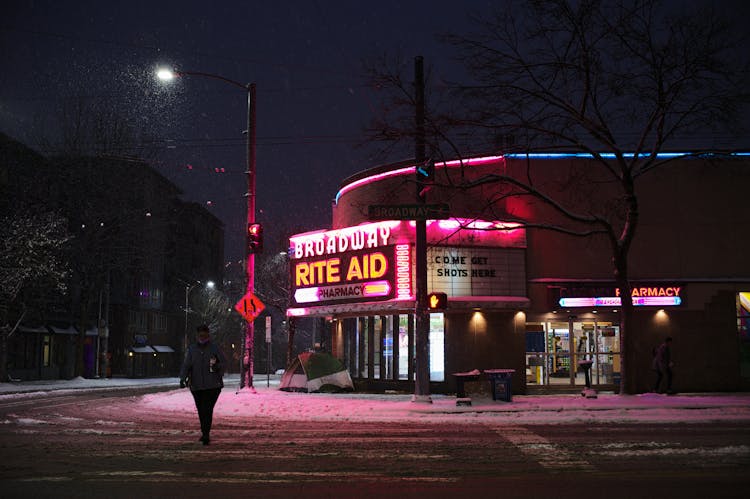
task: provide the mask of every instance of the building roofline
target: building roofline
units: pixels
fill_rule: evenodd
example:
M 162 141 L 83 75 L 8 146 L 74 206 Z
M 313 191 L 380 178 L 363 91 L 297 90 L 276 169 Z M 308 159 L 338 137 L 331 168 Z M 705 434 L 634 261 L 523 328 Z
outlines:
M 524 153 L 512 153 L 497 155 L 477 156 L 464 159 L 458 159 L 435 163 L 437 168 L 466 166 L 511 160 L 522 160 L 526 159 L 543 160 L 584 159 L 593 159 L 593 155 L 589 153 L 575 152 L 528 152 Z M 392 163 L 373 167 L 359 172 L 346 178 L 340 183 L 338 191 L 333 201 L 337 204 L 344 193 L 358 186 L 388 177 L 415 173 L 416 159 L 408 159 Z M 665 151 L 657 154 L 657 159 L 704 159 L 710 157 L 726 157 L 739 158 L 750 157 L 750 152 L 742 151 Z M 615 153 L 601 152 L 600 155 L 605 159 L 616 159 Z M 633 158 L 637 155 L 632 152 L 626 152 L 622 154 L 626 158 Z M 650 154 L 643 153 L 638 155 L 647 158 Z

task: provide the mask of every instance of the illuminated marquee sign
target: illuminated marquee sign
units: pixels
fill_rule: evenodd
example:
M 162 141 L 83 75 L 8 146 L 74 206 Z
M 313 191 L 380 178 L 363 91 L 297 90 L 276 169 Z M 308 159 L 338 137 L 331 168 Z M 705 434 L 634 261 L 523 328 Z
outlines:
M 391 220 L 326 231 L 319 231 L 296 235 L 290 238 L 290 266 L 293 303 L 288 311 L 290 315 L 305 315 L 310 307 L 359 302 L 399 300 L 414 300 L 413 261 L 415 226 L 414 221 L 395 221 Z M 428 286 L 432 289 L 445 292 L 450 296 L 472 295 L 476 296 L 509 295 L 525 296 L 525 273 L 524 266 L 525 230 L 516 224 L 459 219 L 454 218 L 449 220 L 427 221 L 427 243 L 441 246 L 428 249 Z
M 427 271 L 428 291 L 445 291 L 450 297 L 465 296 L 526 296 L 525 254 L 522 248 L 480 248 L 458 247 L 430 247 L 427 252 Z
M 311 306 L 352 302 L 413 299 L 411 277 L 411 247 L 408 236 L 409 228 L 407 223 L 388 221 L 329 231 L 301 234 L 290 239 L 291 279 L 293 290 L 293 300 L 296 305 Z
M 682 299 L 681 294 L 685 288 L 681 286 L 673 286 L 669 287 L 659 286 L 634 286 L 631 291 L 632 302 L 634 306 L 677 306 L 682 304 Z M 564 296 L 560 298 L 558 302 L 561 307 L 617 307 L 621 306 L 620 288 L 615 288 L 613 292 L 607 293 L 615 296 Z M 580 289 L 570 293 L 579 295 L 587 292 Z M 603 291 L 600 290 L 590 289 L 589 294 Z M 571 290 L 565 290 L 566 293 Z

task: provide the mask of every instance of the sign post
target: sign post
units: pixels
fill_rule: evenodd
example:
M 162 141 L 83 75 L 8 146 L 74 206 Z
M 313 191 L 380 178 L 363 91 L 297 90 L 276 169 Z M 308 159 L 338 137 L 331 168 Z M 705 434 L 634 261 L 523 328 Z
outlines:
M 249 331 L 254 331 L 253 326 L 254 321 L 266 307 L 261 300 L 249 290 L 234 306 L 235 310 L 247 321 L 246 333 L 243 337 L 243 356 L 241 360 L 241 372 L 240 389 L 246 386 L 252 390 L 252 368 L 253 364 L 252 359 L 252 355 L 253 349 L 250 343 L 254 337 L 253 334 L 248 334 Z M 254 257 L 251 253 L 250 258 Z
M 266 317 L 266 334 L 267 356 L 267 387 L 270 387 L 270 381 L 271 359 L 271 322 L 272 320 L 270 315 Z

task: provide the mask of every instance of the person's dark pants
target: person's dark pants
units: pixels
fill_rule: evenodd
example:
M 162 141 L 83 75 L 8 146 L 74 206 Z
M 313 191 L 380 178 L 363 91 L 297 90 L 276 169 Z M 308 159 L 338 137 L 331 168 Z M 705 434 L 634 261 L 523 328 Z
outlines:
M 666 373 L 666 379 L 667 383 L 666 390 L 668 392 L 672 390 L 672 369 L 669 367 L 665 367 L 662 372 L 662 368 L 657 370 L 657 375 L 656 382 L 654 388 L 654 392 L 658 392 L 663 377 Z
M 212 424 L 212 419 L 214 407 L 221 391 L 220 387 L 213 389 L 197 390 L 191 392 L 193 396 L 198 413 L 200 422 L 201 430 L 203 437 L 207 437 L 209 436 Z

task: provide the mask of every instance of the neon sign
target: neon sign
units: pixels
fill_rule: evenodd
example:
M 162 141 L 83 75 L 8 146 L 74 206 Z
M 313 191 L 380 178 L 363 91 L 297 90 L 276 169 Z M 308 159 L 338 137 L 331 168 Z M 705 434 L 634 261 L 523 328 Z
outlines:
M 364 249 L 371 249 L 387 245 L 391 237 L 392 229 L 399 226 L 401 222 L 387 221 L 334 230 L 303 234 L 290 238 L 291 248 L 291 257 L 295 259 L 314 257 Z
M 300 262 L 294 265 L 295 273 L 294 280 L 295 286 L 305 286 L 324 283 L 336 283 L 341 282 L 343 278 L 345 282 L 356 280 L 370 279 L 382 277 L 387 271 L 388 263 L 384 254 L 380 252 L 351 257 L 346 264 L 346 271 L 343 277 L 341 273 L 341 258 L 334 258 L 310 262 Z
M 292 308 L 304 315 L 303 307 L 319 306 L 356 302 L 399 300 L 414 300 L 413 271 L 414 223 L 409 221 L 383 221 L 332 230 L 310 232 L 290 237 L 290 266 L 293 301 Z M 476 290 L 467 292 L 453 285 L 453 295 L 510 295 L 513 289 L 495 289 L 490 282 L 498 281 L 494 262 L 489 261 L 491 256 L 500 256 L 496 251 L 502 248 L 525 248 L 525 229 L 516 224 L 478 220 L 453 219 L 427 222 L 428 243 L 435 242 L 462 245 L 480 245 L 490 247 L 479 250 L 464 249 L 471 254 L 471 281 Z M 525 294 L 522 283 L 518 287 Z M 512 282 L 505 278 L 504 283 Z
M 413 299 L 411 279 L 411 247 L 408 223 L 388 221 L 334 230 L 302 234 L 290 238 L 291 275 L 295 305 L 308 306 L 352 302 Z
M 365 283 L 336 286 L 315 287 L 299 289 L 295 291 L 295 301 L 300 304 L 326 301 L 333 301 L 350 300 L 353 298 L 376 298 L 390 295 L 391 287 L 389 281 L 373 281 Z
M 681 289 L 681 287 L 659 287 L 654 286 L 650 287 L 633 287 L 631 290 L 631 295 L 633 298 L 640 297 L 679 297 Z M 617 287 L 614 294 L 619 297 L 620 295 L 620 291 Z
M 621 306 L 621 297 L 591 297 L 589 298 L 561 298 L 558 304 L 562 307 L 617 307 Z M 677 306 L 682 304 L 682 299 L 678 296 L 667 296 L 655 297 L 632 297 L 633 306 Z
M 619 287 L 603 287 L 581 287 L 561 288 L 557 290 L 559 299 L 557 303 L 562 307 L 621 307 L 621 295 Z M 684 285 L 663 286 L 638 284 L 632 286 L 631 291 L 632 302 L 634 306 L 681 306 L 683 302 Z
M 390 177 L 416 173 L 416 164 L 405 167 L 372 175 L 355 181 L 342 187 L 335 197 L 335 203 L 337 203 L 343 194 L 357 187 L 382 180 Z M 462 160 L 455 160 L 444 162 L 435 162 L 435 168 L 442 168 L 468 166 L 476 166 L 504 161 L 503 156 L 488 156 L 486 157 L 470 158 Z
M 507 160 L 548 160 L 571 159 L 593 159 L 593 155 L 589 153 L 513 153 L 500 156 L 489 156 L 435 163 L 436 168 L 477 166 L 495 163 L 501 163 Z M 416 173 L 416 165 L 408 166 L 364 177 L 343 186 L 336 195 L 334 201 L 337 205 L 342 195 L 355 188 L 395 176 L 411 175 Z M 659 159 L 679 158 L 683 157 L 688 159 L 697 156 L 692 152 L 672 152 L 670 153 L 659 153 L 655 156 Z M 722 154 L 731 157 L 745 157 L 750 156 L 749 152 L 734 152 Z M 618 159 L 614 153 L 598 153 L 599 157 L 608 160 Z M 625 153 L 621 156 L 627 158 L 636 158 L 636 153 Z M 651 153 L 639 153 L 638 158 L 648 158 Z M 719 156 L 719 154 L 707 153 L 698 157 L 707 157 Z

